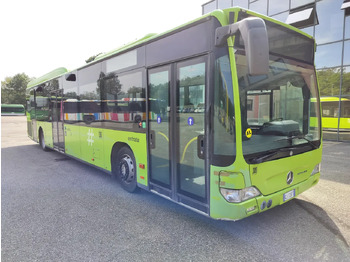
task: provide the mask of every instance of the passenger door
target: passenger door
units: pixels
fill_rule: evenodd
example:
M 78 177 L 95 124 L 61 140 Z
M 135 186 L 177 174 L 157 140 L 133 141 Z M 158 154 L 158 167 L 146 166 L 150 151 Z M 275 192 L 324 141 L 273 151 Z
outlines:
M 205 165 L 205 113 L 206 75 L 206 69 L 207 61 L 206 57 L 202 57 L 155 68 L 148 71 L 149 104 L 148 109 L 148 124 L 150 180 L 151 189 L 172 199 L 203 211 L 207 212 L 207 191 L 208 180 Z
M 63 94 L 62 90 L 58 90 L 51 93 L 52 118 L 52 126 L 54 150 L 55 149 L 59 151 L 64 152 L 64 136 L 63 115 Z

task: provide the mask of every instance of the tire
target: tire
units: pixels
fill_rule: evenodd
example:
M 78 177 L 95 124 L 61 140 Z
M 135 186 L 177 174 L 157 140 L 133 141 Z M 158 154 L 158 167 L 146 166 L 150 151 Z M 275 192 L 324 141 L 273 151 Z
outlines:
M 138 189 L 137 185 L 136 164 L 135 158 L 133 153 L 129 147 L 122 147 L 118 152 L 115 161 L 115 170 L 117 178 L 119 181 L 124 190 L 125 190 L 131 193 L 136 192 Z
M 43 151 L 47 151 L 49 150 L 47 146 L 46 145 L 43 131 L 41 129 L 39 132 L 39 144 Z

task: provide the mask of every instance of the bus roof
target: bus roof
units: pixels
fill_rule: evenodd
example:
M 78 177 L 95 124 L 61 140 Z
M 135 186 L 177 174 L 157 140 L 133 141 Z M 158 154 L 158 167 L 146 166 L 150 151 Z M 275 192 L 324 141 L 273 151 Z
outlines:
M 38 85 L 52 79 L 62 75 L 68 72 L 68 71 L 66 68 L 62 67 L 60 67 L 44 75 L 29 82 L 27 86 L 27 89 Z

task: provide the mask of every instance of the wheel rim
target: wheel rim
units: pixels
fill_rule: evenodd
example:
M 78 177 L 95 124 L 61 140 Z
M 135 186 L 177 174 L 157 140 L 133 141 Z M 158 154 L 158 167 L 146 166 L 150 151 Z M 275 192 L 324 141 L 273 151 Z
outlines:
M 124 155 L 121 160 L 120 165 L 120 176 L 122 181 L 126 183 L 131 183 L 134 179 L 135 175 L 135 171 L 134 164 L 132 158 L 128 155 Z

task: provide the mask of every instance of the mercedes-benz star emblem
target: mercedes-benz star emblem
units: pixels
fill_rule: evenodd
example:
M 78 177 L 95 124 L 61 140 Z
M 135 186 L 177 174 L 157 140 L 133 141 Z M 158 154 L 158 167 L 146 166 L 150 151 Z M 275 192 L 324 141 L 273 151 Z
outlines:
M 289 186 L 293 181 L 294 178 L 293 173 L 291 170 L 287 175 L 287 177 L 286 181 Z

